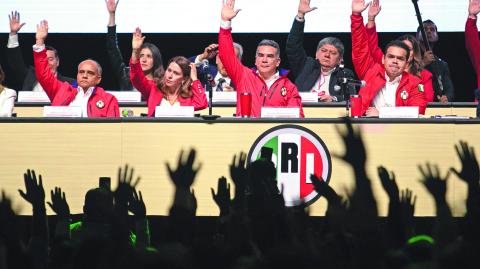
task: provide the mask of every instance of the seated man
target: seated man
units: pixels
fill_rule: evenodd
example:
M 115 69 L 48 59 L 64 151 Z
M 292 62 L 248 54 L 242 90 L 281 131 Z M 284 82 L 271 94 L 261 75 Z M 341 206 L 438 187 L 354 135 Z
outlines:
M 219 35 L 219 56 L 228 74 L 231 78 L 237 89 L 237 116 L 241 115 L 240 104 L 240 93 L 245 92 L 250 92 L 251 96 L 251 117 L 261 117 L 261 107 L 296 107 L 300 108 L 300 116 L 304 117 L 301 98 L 296 87 L 286 76 L 287 74 L 281 74 L 277 69 L 280 64 L 280 49 L 278 44 L 272 40 L 262 40 L 257 46 L 255 62 L 256 69 L 250 69 L 244 66 L 235 56 L 231 32 L 231 20 L 238 14 L 239 10 L 234 10 L 234 1 L 228 0 L 223 5 L 221 15 L 222 20 Z
M 480 11 L 480 0 L 470 0 L 468 11 L 469 13 L 465 28 L 465 39 L 467 51 L 470 57 L 473 66 L 477 74 L 477 81 L 478 89 L 480 89 L 480 41 L 478 33 L 478 29 L 476 24 L 477 22 L 477 16 Z
M 434 91 L 434 101 L 444 103 L 449 102 L 453 102 L 455 94 L 453 83 L 451 79 L 450 74 L 448 63 L 433 54 L 431 50 L 427 51 L 424 46 L 423 39 L 419 28 L 418 27 L 416 36 L 420 43 L 422 47 L 423 55 L 423 61 L 426 69 L 431 72 L 433 76 L 432 80 Z M 434 22 L 430 20 L 425 20 L 423 24 L 428 41 L 432 50 L 439 40 L 437 29 L 437 27 Z
M 225 69 L 225 68 L 218 55 L 218 44 L 212 44 L 205 48 L 203 53 L 195 57 L 188 58 L 189 60 L 198 64 L 205 60 L 209 61 L 208 69 L 206 70 L 200 66 L 197 69 L 197 73 L 199 74 L 199 78 L 203 85 L 207 85 L 206 90 L 209 91 L 211 87 L 216 91 L 235 91 L 235 88 L 232 82 Z M 239 61 L 243 60 L 242 59 L 243 53 L 243 47 L 238 43 L 233 42 L 235 54 Z M 210 63 L 215 58 L 216 66 Z M 205 74 L 208 74 L 209 78 L 206 80 Z M 208 81 L 210 78 L 213 81 Z
M 96 86 L 101 82 L 102 67 L 95 61 L 90 59 L 83 61 L 78 65 L 77 80 L 78 86 L 75 87 L 66 82 L 62 82 L 55 77 L 48 65 L 48 60 L 45 48 L 45 40 L 48 34 L 48 21 L 43 21 L 37 26 L 36 39 L 36 44 L 33 46 L 34 54 L 35 71 L 37 79 L 47 94 L 53 106 L 74 106 L 81 107 L 83 117 L 119 117 L 119 109 L 117 99 L 112 95 L 106 92 L 101 88 Z
M 14 73 L 13 77 L 15 78 L 15 83 L 21 91 L 43 91 L 42 87 L 38 82 L 35 76 L 35 71 L 33 67 L 27 67 L 24 62 L 18 40 L 18 31 L 26 24 L 20 22 L 20 14 L 16 11 L 9 14 L 10 32 L 7 45 L 6 59 L 9 67 Z M 73 78 L 65 77 L 58 73 L 57 71 L 60 62 L 58 53 L 53 47 L 46 46 L 46 51 L 48 62 L 48 66 L 55 77 L 62 82 L 74 83 L 75 81 Z
M 343 69 L 338 67 L 343 59 L 344 47 L 343 43 L 337 38 L 333 37 L 328 37 L 321 40 L 318 44 L 315 58 L 308 57 L 303 47 L 303 43 L 305 20 L 305 14 L 316 9 L 310 7 L 310 0 L 300 0 L 297 16 L 295 18 L 287 40 L 286 48 L 286 52 L 291 70 L 296 78 L 295 83 L 300 92 L 318 92 L 320 102 L 329 102 L 344 101 L 344 93 L 340 90 L 338 80 L 342 78 L 353 78 L 355 74 L 349 69 Z
M 406 72 L 408 55 L 410 54 L 409 49 L 402 41 L 395 40 L 388 43 L 385 49 L 383 60 L 383 64 L 376 63 L 370 53 L 368 43 L 368 37 L 361 13 L 368 7 L 364 0 L 352 0 L 351 30 L 352 38 L 352 58 L 356 72 L 359 78 L 366 81 L 366 86 L 359 91 L 362 98 L 362 114 L 369 116 L 378 116 L 378 111 L 380 107 L 391 106 L 415 106 L 419 107 L 419 113 L 424 115 L 427 103 L 423 91 L 419 86 L 421 80 L 417 77 Z

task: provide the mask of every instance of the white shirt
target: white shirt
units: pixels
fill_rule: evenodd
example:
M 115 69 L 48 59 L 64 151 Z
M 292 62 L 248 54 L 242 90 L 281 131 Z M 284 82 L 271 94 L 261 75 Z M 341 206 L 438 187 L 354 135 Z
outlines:
M 10 89 L 4 87 L 3 91 L 0 94 L 0 117 L 11 117 L 14 107 L 14 103 L 17 95 L 15 90 Z
M 386 85 L 378 92 L 373 101 L 373 104 L 378 111 L 380 107 L 395 107 L 396 101 L 396 92 L 402 77 L 403 76 L 399 76 L 394 79 L 395 80 L 390 81 L 388 76 L 385 73 L 386 81 Z
M 321 72 L 319 77 L 313 87 L 312 86 L 311 92 L 315 92 L 319 94 L 319 96 L 327 95 L 331 95 L 329 93 L 329 88 L 331 75 L 335 69 L 336 68 L 334 68 L 329 71 L 325 73 Z
M 268 89 L 270 89 L 270 88 L 274 83 L 274 82 L 280 78 L 279 72 L 277 71 L 274 75 L 267 79 L 265 80 L 264 78 L 264 82 L 266 83 Z M 257 74 L 259 74 L 258 72 L 257 70 Z
M 80 107 L 82 111 L 82 117 L 88 117 L 87 106 L 88 108 L 88 101 L 92 94 L 95 87 L 90 87 L 85 93 L 84 91 L 81 87 L 77 87 L 77 94 L 74 99 L 69 105 L 69 106 L 74 107 Z
M 180 104 L 177 99 L 172 105 L 168 100 L 167 100 L 164 98 L 162 98 L 162 100 L 160 104 L 159 105 L 159 106 L 164 107 L 171 107 L 180 106 Z

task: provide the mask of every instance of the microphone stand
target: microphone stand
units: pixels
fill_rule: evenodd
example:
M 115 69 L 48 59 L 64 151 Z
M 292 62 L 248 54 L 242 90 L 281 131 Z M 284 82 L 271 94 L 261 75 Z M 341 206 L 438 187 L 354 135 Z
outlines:
M 210 75 L 208 68 L 208 64 L 206 64 L 202 66 L 202 69 L 205 82 L 205 90 L 209 89 L 208 111 L 209 109 L 208 115 L 202 115 L 202 118 L 208 120 L 213 120 L 221 116 L 217 115 L 213 115 L 212 113 L 213 95 L 213 87 L 212 82 L 214 82 L 214 78 Z
M 349 112 L 350 108 L 350 94 L 347 88 L 348 82 L 346 79 L 345 71 L 344 70 L 344 66 L 342 62 L 338 67 L 339 68 L 339 72 L 341 72 L 337 82 L 338 83 L 339 81 L 340 85 L 340 91 L 343 95 L 345 102 L 346 114 L 347 118 L 350 114 Z

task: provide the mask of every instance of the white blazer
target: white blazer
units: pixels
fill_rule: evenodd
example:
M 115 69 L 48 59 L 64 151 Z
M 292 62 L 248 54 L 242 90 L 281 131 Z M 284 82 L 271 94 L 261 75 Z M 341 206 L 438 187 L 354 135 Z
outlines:
M 17 95 L 15 90 L 10 89 L 8 88 L 4 88 L 4 89 L 0 94 L 0 117 L 11 117 L 14 107 L 14 103 Z

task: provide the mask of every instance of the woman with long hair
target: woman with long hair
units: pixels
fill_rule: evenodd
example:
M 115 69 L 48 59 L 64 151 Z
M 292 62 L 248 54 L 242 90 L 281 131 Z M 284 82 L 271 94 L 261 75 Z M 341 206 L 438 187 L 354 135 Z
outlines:
M 5 78 L 5 74 L 1 66 L 0 67 L 0 117 L 11 117 L 14 108 L 14 104 L 16 97 L 16 91 L 5 87 L 3 84 Z
M 142 36 L 141 30 L 138 27 L 133 34 L 132 41 L 132 54 L 130 62 L 130 78 L 133 86 L 140 91 L 144 99 L 147 100 L 148 108 L 148 116 L 154 116 L 156 106 L 173 106 L 177 105 L 184 106 L 193 106 L 195 110 L 200 110 L 206 108 L 208 104 L 206 97 L 205 90 L 198 79 L 195 64 L 191 62 L 183 56 L 176 56 L 170 60 L 165 71 L 160 74 L 152 80 L 149 80 L 142 70 L 142 64 L 140 58 L 141 54 L 141 50 L 145 36 Z

